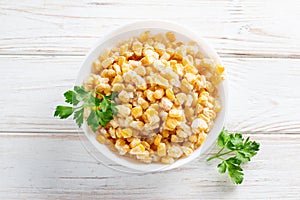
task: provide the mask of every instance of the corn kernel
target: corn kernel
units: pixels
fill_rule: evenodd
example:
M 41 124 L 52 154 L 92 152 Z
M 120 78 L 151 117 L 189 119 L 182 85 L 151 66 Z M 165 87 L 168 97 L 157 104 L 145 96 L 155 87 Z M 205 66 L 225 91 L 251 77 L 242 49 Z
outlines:
M 169 116 L 173 118 L 181 118 L 182 117 L 184 113 L 183 114 L 183 110 L 178 109 L 174 108 L 169 111 Z
M 159 114 L 159 115 L 163 122 L 164 121 L 167 119 L 168 113 L 162 110 Z
M 129 153 L 134 155 L 143 153 L 144 151 L 145 153 L 145 147 L 141 144 L 139 144 L 133 148 L 129 151 Z
M 183 154 L 182 148 L 181 150 L 180 146 L 174 145 L 172 147 L 171 145 L 168 149 L 168 155 L 174 158 L 178 158 L 182 156 L 181 155 Z
M 125 65 L 127 61 L 126 57 L 122 56 L 119 56 L 118 59 L 118 64 L 122 69 L 124 63 Z
M 197 116 L 202 119 L 208 123 L 210 122 L 210 118 L 209 118 L 203 114 L 202 113 Z
M 125 145 L 127 143 L 123 140 L 125 139 L 117 139 L 115 145 L 117 148 Z
M 203 108 L 204 107 L 200 104 L 197 104 L 196 106 L 195 113 L 198 114 L 202 112 Z
M 184 78 L 183 80 L 182 78 L 181 85 L 182 83 L 182 88 L 181 88 L 183 92 L 187 93 L 191 93 L 190 92 L 193 88 L 193 86 Z
M 165 45 L 159 42 L 155 42 L 157 43 L 154 43 L 154 47 L 155 51 L 159 53 L 160 56 L 163 55 L 164 51 L 165 53 Z
M 204 111 L 202 111 L 205 116 L 212 120 L 216 117 L 216 115 L 215 111 L 212 110 L 207 107 L 202 110 Z
M 168 138 L 169 136 L 170 135 L 168 130 L 162 130 L 161 134 L 163 138 Z
M 172 118 L 167 118 L 166 123 L 166 125 L 170 130 L 174 130 L 178 124 L 178 121 L 176 119 Z
M 116 137 L 116 130 L 112 127 L 110 127 L 108 131 L 108 132 L 110 136 L 111 137 L 115 139 Z
M 118 83 L 114 83 L 112 89 L 112 91 L 120 92 L 125 89 L 125 88 L 124 84 Z
M 115 70 L 111 69 L 104 69 L 101 73 L 101 77 L 103 77 L 112 78 L 112 77 L 116 76 L 116 74 Z
M 142 41 L 142 43 L 148 40 L 149 39 L 150 31 L 146 31 L 142 33 L 141 33 L 138 38 L 141 43 Z
M 200 133 L 197 138 L 197 145 L 199 145 L 200 146 L 204 141 L 207 135 L 204 133 Z
M 116 63 L 114 63 L 113 66 L 113 68 L 117 74 L 121 74 L 121 70 L 120 66 Z
M 144 110 L 148 108 L 149 107 L 149 103 L 144 99 L 145 98 L 139 97 L 137 101 L 138 104 L 141 105 Z
M 187 73 L 198 74 L 199 73 L 197 68 L 192 65 L 188 64 L 184 66 L 184 71 Z
M 154 102 L 155 100 L 154 96 L 154 92 L 150 90 L 145 90 L 144 94 L 150 102 Z
M 214 111 L 216 112 L 220 112 L 222 109 L 221 102 L 218 100 L 215 101 Z
M 141 142 L 141 143 L 145 148 L 146 149 L 150 149 L 150 144 L 148 142 L 144 141 Z
M 157 147 L 157 152 L 158 156 L 165 156 L 166 154 L 166 144 L 164 143 L 159 143 L 159 145 Z
M 106 140 L 105 136 L 98 134 L 100 135 L 97 135 L 96 139 L 99 143 L 104 144 Z
M 203 91 L 202 93 L 201 91 L 199 98 L 198 97 L 198 102 L 203 105 L 206 105 L 208 101 L 209 97 L 209 93 L 207 91 Z
M 112 63 L 113 65 L 114 59 L 113 58 L 108 58 L 102 62 L 102 67 L 104 68 L 108 68 Z
M 166 111 L 168 111 L 172 108 L 173 104 L 168 98 L 164 97 L 161 99 L 161 104 L 162 108 Z
M 208 126 L 207 122 L 200 118 L 195 118 L 197 119 L 193 120 L 192 125 L 191 123 L 192 130 L 195 134 L 196 133 L 200 131 L 202 131 L 208 128 Z
M 169 54 L 166 52 L 164 52 L 160 58 L 162 60 L 166 60 L 167 62 L 170 58 L 171 57 L 170 54 Z
M 134 148 L 135 147 L 142 142 L 141 141 L 141 140 L 137 138 L 133 138 L 129 145 L 131 147 L 129 148 Z
M 113 80 L 111 84 L 114 85 L 116 83 L 122 82 L 123 80 L 121 75 L 119 75 L 115 76 L 115 78 Z
M 99 71 L 97 72 L 101 71 L 102 67 L 101 63 L 97 58 L 97 60 L 93 62 L 93 66 L 94 70 Z
M 176 38 L 174 33 L 172 32 L 167 32 L 166 34 L 166 38 L 171 42 L 177 41 L 176 40 Z
M 183 152 L 186 156 L 190 156 L 193 152 L 193 149 L 189 147 L 181 146 L 183 147 L 181 147 Z
M 179 130 L 176 130 L 176 135 L 181 138 L 187 138 L 188 136 L 188 134 L 182 130 L 181 129 L 177 129 Z
M 137 74 L 141 76 L 145 76 L 146 74 L 146 70 L 144 66 L 139 66 L 134 69 L 134 70 Z
M 179 142 L 179 138 L 175 135 L 171 135 L 171 142 L 175 142 L 173 143 Z
M 142 130 L 144 126 L 144 123 L 141 121 L 133 121 L 130 123 L 130 127 L 131 127 L 138 130 Z
M 142 111 L 142 107 L 140 106 L 139 106 L 132 108 L 132 112 L 131 110 L 132 115 L 134 118 L 138 118 L 142 116 L 143 112 Z
M 181 47 L 177 47 L 175 50 L 174 54 L 174 58 L 177 59 L 181 60 L 185 55 L 186 57 L 186 48 L 183 46 L 179 46 Z
M 189 136 L 189 141 L 195 143 L 197 142 L 197 137 L 194 133 L 193 135 Z
M 217 63 L 216 70 L 218 74 L 222 74 L 223 73 L 225 69 L 222 65 L 218 64 Z
M 162 137 L 163 136 L 159 134 L 155 137 L 154 144 L 158 146 L 160 144 Z
M 169 156 L 166 156 L 161 158 L 161 162 L 164 164 L 170 164 L 174 163 L 174 159 L 173 158 Z
M 148 108 L 145 112 L 145 116 L 147 121 L 148 121 L 150 125 L 153 125 L 159 122 L 160 120 L 159 115 L 158 117 L 158 113 L 155 109 L 151 108 Z
M 169 88 L 170 87 L 169 82 L 168 80 L 160 75 L 153 75 L 151 79 L 151 85 L 156 86 L 154 85 L 158 85 L 165 89 Z
M 185 65 L 189 64 L 187 65 L 193 65 L 194 64 L 193 57 L 190 55 L 186 55 L 188 56 L 184 56 L 182 60 L 182 64 Z
M 155 99 L 161 99 L 164 95 L 164 89 L 160 88 L 156 90 L 155 91 L 153 95 Z
M 172 101 L 176 100 L 175 99 L 175 96 L 172 90 L 168 88 L 167 90 L 166 88 L 166 96 Z
M 130 128 L 126 128 L 126 129 L 121 130 L 121 136 L 124 138 L 128 138 L 132 136 L 132 130 Z
M 132 48 L 133 52 L 134 50 L 135 55 L 140 56 L 142 55 L 142 51 L 143 45 L 141 42 L 137 41 L 135 41 L 134 43 L 133 41 Z

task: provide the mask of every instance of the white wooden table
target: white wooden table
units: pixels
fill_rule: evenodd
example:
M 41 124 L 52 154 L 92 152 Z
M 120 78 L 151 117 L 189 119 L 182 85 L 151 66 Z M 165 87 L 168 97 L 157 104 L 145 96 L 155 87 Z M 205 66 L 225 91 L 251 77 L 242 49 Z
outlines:
M 300 1 L 264 1 L 260 0 L 244 1 L 234 0 L 204 1 L 145 0 L 138 3 L 134 1 L 60 0 L 30 0 L 26 1 L 0 0 L 0 7 L 0 195 L 0 199 L 182 199 L 300 199 L 300 31 L 299 27 L 300 15 Z M 220 54 L 227 69 L 230 88 L 230 110 L 226 126 L 231 131 L 242 131 L 261 143 L 261 152 L 245 167 L 245 182 L 239 186 L 232 185 L 226 176 L 219 175 L 215 167 L 217 162 L 206 163 L 200 160 L 174 170 L 159 173 L 134 175 L 117 172 L 103 166 L 88 154 L 80 143 L 75 124 L 70 120 L 65 121 L 53 118 L 53 112 L 56 105 L 63 102 L 62 92 L 72 87 L 84 55 L 95 42 L 108 31 L 126 23 L 144 19 L 159 19 L 176 21 L 191 27 L 210 42 Z

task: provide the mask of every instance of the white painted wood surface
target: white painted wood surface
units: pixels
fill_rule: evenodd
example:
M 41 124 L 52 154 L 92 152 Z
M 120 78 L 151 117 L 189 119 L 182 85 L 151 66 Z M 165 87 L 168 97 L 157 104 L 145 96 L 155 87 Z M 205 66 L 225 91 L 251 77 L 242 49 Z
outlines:
M 0 176 L 0 199 L 164 199 L 298 199 L 300 195 L 300 142 L 300 30 L 299 26 L 300 14 L 300 1 L 287 0 L 283 1 L 237 0 L 199 1 L 191 0 L 181 1 L 167 0 L 121 1 L 65 0 L 55 1 L 28 0 L 24 1 L 0 0 Z M 62 92 L 72 87 L 84 55 L 97 40 L 111 29 L 141 19 L 153 19 L 172 20 L 189 26 L 207 39 L 220 54 L 227 69 L 230 88 L 230 110 L 226 125 L 230 131 L 239 131 L 248 133 L 262 144 L 261 150 L 251 163 L 245 166 L 245 182 L 239 186 L 232 185 L 225 176 L 219 175 L 215 168 L 217 162 L 208 164 L 199 160 L 180 168 L 168 172 L 138 175 L 120 173 L 107 168 L 96 162 L 82 147 L 78 139 L 76 125 L 70 120 L 60 120 L 52 117 L 55 106 L 63 102 Z
M 0 199 L 18 199 L 99 199 L 199 199 L 297 199 L 299 194 L 300 176 L 299 170 L 300 166 L 299 160 L 294 158 L 298 157 L 300 145 L 300 138 L 296 135 L 262 134 L 250 136 L 261 143 L 261 151 L 249 164 L 244 166 L 245 172 L 245 183 L 239 186 L 234 186 L 225 175 L 219 175 L 216 168 L 217 162 L 208 163 L 197 160 L 176 170 L 147 174 L 128 174 L 114 171 L 98 163 L 88 155 L 78 139 L 78 135 L 70 134 L 43 134 L 10 135 L 0 134 L 1 167 L 3 175 L 0 180 Z M 212 152 L 216 153 L 216 148 Z
M 223 60 L 228 72 L 229 90 L 229 112 L 226 126 L 233 131 L 268 133 L 300 133 L 300 115 L 294 113 L 300 113 L 300 94 L 299 90 L 300 80 L 300 59 L 266 58 L 224 58 Z M 64 103 L 63 93 L 72 87 L 81 63 L 84 57 L 80 56 L 6 56 L 0 56 L 0 65 L 5 67 L 0 67 L 0 74 L 7 74 L 4 78 L 0 79 L 2 93 L 6 93 L 0 99 L 5 106 L 1 107 L 3 118 L 0 122 L 0 128 L 6 131 L 45 132 L 73 132 L 77 129 L 72 120 L 62 120 L 53 118 L 53 113 L 56 105 Z

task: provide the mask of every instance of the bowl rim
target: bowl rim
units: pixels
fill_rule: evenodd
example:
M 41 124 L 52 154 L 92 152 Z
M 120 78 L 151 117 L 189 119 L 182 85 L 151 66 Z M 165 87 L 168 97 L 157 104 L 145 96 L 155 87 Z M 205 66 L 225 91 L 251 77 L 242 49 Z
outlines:
M 90 61 L 93 53 L 104 43 L 108 40 L 123 34 L 129 31 L 137 31 L 143 29 L 160 29 L 165 32 L 170 31 L 181 34 L 185 36 L 190 39 L 195 41 L 202 46 L 206 46 L 204 51 L 211 56 L 211 58 L 217 63 L 222 64 L 221 59 L 215 50 L 209 43 L 195 32 L 189 28 L 183 25 L 169 21 L 163 20 L 144 20 L 142 21 L 137 21 L 125 24 L 104 34 L 92 47 L 86 55 L 82 63 L 76 79 L 75 85 L 82 85 L 82 81 L 80 81 L 81 72 L 82 72 L 84 68 L 90 67 L 92 66 L 87 66 L 88 61 Z M 214 137 L 207 142 L 207 137 L 202 145 L 195 150 L 190 156 L 176 160 L 173 164 L 163 165 L 165 167 L 157 168 L 154 170 L 145 170 L 141 167 L 137 167 L 129 166 L 110 158 L 109 159 L 125 167 L 144 173 L 149 172 L 170 170 L 184 165 L 198 158 L 206 157 L 205 156 L 210 149 L 211 149 L 223 127 L 224 126 L 228 108 L 228 87 L 226 78 L 223 82 L 218 85 L 219 89 L 219 98 L 222 102 L 222 109 L 218 116 L 215 120 L 215 123 L 212 129 L 209 133 L 214 131 L 218 131 L 218 133 L 213 135 Z M 107 146 L 96 142 L 99 144 L 95 147 L 95 143 L 96 138 L 91 138 L 88 134 L 87 126 L 88 125 L 84 124 L 81 129 L 83 130 L 84 134 L 88 139 L 101 154 L 103 153 L 97 147 L 99 145 Z M 145 165 L 149 166 L 155 163 L 144 164 L 146 163 L 140 163 L 136 165 Z M 125 156 L 118 155 L 121 159 L 125 159 Z M 193 35 L 193 39 L 189 37 Z M 222 91 L 222 95 L 221 97 L 220 91 Z M 98 160 L 96 156 L 92 156 Z

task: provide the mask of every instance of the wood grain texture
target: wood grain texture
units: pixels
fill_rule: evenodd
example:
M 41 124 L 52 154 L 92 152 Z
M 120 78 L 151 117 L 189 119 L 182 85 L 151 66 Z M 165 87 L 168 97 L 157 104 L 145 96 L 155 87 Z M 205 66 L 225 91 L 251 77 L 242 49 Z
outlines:
M 225 0 L 211 1 L 207 0 L 201 1 L 190 0 L 184 1 L 162 0 L 148 1 L 118 1 L 76 0 L 72 1 L 66 0 L 38 1 L 40 0 L 22 1 L 2 0 L 0 4 L 0 20 L 2 24 L 0 32 L 0 54 L 6 54 L 79 55 L 84 55 L 95 42 L 107 32 L 121 25 L 138 20 L 168 20 L 175 21 L 190 27 L 208 40 L 218 51 L 223 56 L 234 57 L 238 56 L 251 57 L 300 57 L 300 30 L 298 25 L 300 16 L 300 2 L 291 0 L 281 1 L 237 1 Z
M 228 72 L 229 90 L 229 111 L 226 125 L 230 130 L 255 133 L 300 133 L 300 116 L 294 113 L 300 113 L 300 94 L 298 90 L 300 83 L 299 74 L 300 76 L 300 59 L 276 59 L 254 58 L 226 58 L 223 60 Z M 61 120 L 53 117 L 53 113 L 57 104 L 64 104 L 63 93 L 73 85 L 83 57 L 79 56 L 68 57 L 60 56 L 47 57 L 43 56 L 0 56 L 0 73 L 2 77 L 0 80 L 0 117 L 0 131 L 41 132 L 76 132 L 76 126 L 72 120 Z
M 208 163 L 198 160 L 174 170 L 147 174 L 131 174 L 114 171 L 95 161 L 85 150 L 81 145 L 78 135 L 38 134 L 14 135 L 2 133 L 0 137 L 0 167 L 1 171 L 0 188 L 0 199 L 114 199 L 221 199 L 297 199 L 300 192 L 300 162 L 299 158 L 300 148 L 300 135 L 250 135 L 261 143 L 261 149 L 258 155 L 254 157 L 250 164 L 244 165 L 245 175 L 245 182 L 239 186 L 235 186 L 228 180 L 227 176 L 218 174 L 216 167 L 218 160 Z M 211 153 L 215 153 L 218 149 L 213 149 Z
M 162 0 L 123 1 L 119 0 L 27 0 L 23 1 L 9 0 L 0 0 L 0 148 L 0 199 L 72 199 L 171 199 L 299 199 L 300 189 L 300 114 L 300 95 L 299 91 L 300 79 L 300 30 L 299 26 L 300 12 L 300 1 L 223 0 L 213 1 L 184 0 L 186 1 Z M 261 143 L 261 150 L 248 165 L 244 165 L 245 173 L 245 182 L 239 186 L 232 185 L 226 176 L 219 175 L 216 168 L 217 161 L 206 163 L 199 159 L 180 168 L 171 171 L 146 174 L 128 174 L 115 171 L 104 166 L 89 155 L 79 142 L 78 130 L 72 120 L 61 120 L 53 118 L 55 106 L 63 103 L 63 92 L 72 87 L 84 55 L 96 41 L 111 30 L 124 24 L 139 20 L 157 20 L 172 20 L 190 27 L 208 40 L 223 58 L 228 73 L 229 89 L 229 110 L 226 127 L 232 131 L 249 132 L 251 137 Z M 216 147 L 210 154 L 217 152 Z

